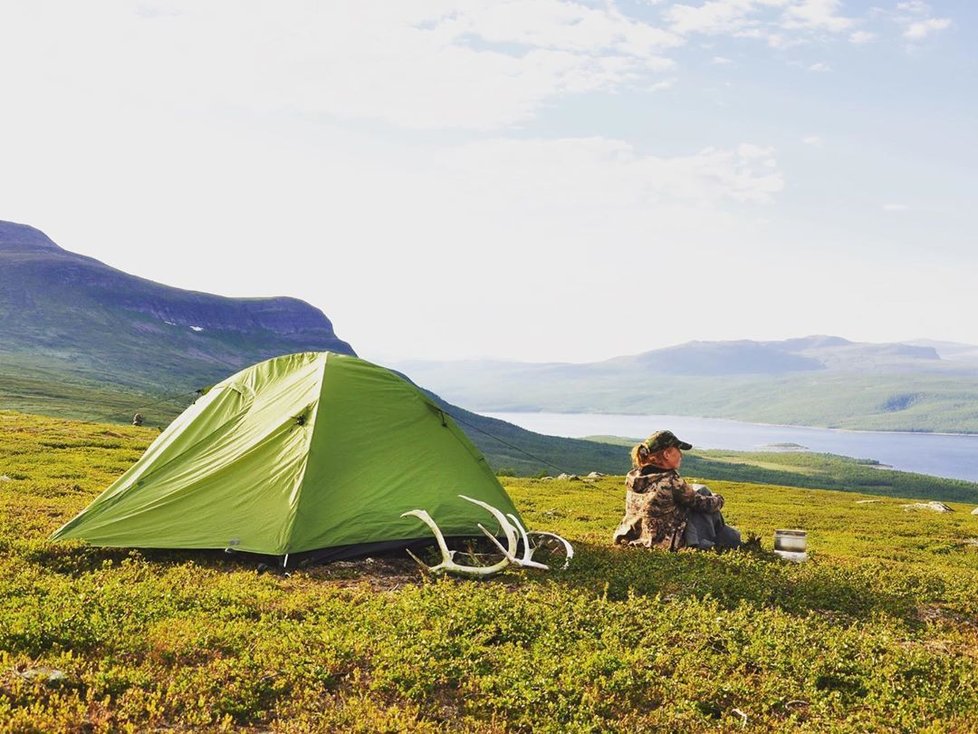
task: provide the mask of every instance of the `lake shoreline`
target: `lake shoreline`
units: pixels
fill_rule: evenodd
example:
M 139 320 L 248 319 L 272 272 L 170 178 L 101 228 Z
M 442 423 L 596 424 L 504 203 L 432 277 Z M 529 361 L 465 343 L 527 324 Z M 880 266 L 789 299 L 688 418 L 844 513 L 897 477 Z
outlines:
M 715 421 L 726 421 L 734 423 L 744 423 L 775 428 L 804 429 L 808 428 L 820 430 L 857 433 L 881 433 L 901 435 L 926 435 L 960 437 L 978 437 L 978 431 L 970 432 L 950 432 L 942 431 L 878 429 L 847 428 L 801 424 L 769 423 L 758 421 L 749 421 L 733 418 L 693 415 L 681 415 L 675 414 L 667 417 L 685 418 Z M 524 410 L 490 411 L 473 410 L 479 414 L 489 417 L 499 415 L 561 415 L 630 416 L 639 417 L 658 414 L 599 412 L 581 412 Z M 633 438 L 625 436 L 615 436 L 621 438 Z
M 796 443 L 815 453 L 827 453 L 875 462 L 892 467 L 896 470 L 950 479 L 978 482 L 978 434 L 917 431 L 875 431 L 856 429 L 756 423 L 724 418 L 709 418 L 660 414 L 582 413 L 555 413 L 539 411 L 485 412 L 486 417 L 500 419 L 540 434 L 582 439 L 592 436 L 605 436 L 638 441 L 654 429 L 669 428 L 699 449 L 757 452 L 776 449 L 764 448 L 779 443 Z

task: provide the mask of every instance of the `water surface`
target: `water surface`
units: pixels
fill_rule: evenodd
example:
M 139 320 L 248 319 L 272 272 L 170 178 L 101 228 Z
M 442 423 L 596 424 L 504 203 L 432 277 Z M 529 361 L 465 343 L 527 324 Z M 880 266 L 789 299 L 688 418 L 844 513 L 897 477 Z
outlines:
M 978 482 L 978 435 L 857 431 L 757 424 L 732 420 L 662 415 L 527 413 L 506 412 L 485 414 L 543 434 L 578 438 L 591 435 L 608 435 L 643 438 L 656 430 L 668 428 L 697 448 L 753 451 L 769 449 L 774 444 L 797 443 L 811 451 L 837 454 L 862 459 L 873 459 L 899 470 Z

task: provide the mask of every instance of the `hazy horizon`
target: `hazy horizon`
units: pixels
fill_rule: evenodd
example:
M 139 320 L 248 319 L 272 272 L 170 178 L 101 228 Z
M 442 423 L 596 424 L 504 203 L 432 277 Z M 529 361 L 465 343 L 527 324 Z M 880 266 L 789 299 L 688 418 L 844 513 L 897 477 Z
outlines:
M 406 363 L 414 361 L 472 361 L 487 360 L 503 362 L 524 362 L 528 363 L 545 362 L 565 362 L 569 364 L 595 362 L 618 357 L 640 354 L 658 349 L 666 349 L 699 342 L 767 342 L 816 337 L 824 337 L 841 338 L 854 343 L 884 344 L 888 343 L 913 345 L 918 344 L 930 346 L 966 347 L 978 350 L 978 345 L 961 342 L 934 339 L 924 336 L 887 342 L 879 340 L 862 340 L 852 339 L 840 334 L 823 333 L 810 334 L 794 334 L 775 339 L 759 339 L 748 336 L 717 340 L 707 340 L 692 338 L 679 342 L 651 347 L 624 354 L 608 355 L 591 360 L 529 360 L 501 357 L 489 354 L 479 355 L 469 355 L 442 360 L 417 355 L 407 356 L 374 356 L 373 359 L 383 359 L 397 363 Z M 27 226 L 40 231 L 45 234 L 42 229 L 25 222 L 16 222 L 12 224 Z M 133 273 L 127 273 L 134 276 L 153 280 L 150 276 Z M 55 242 L 62 249 L 73 252 L 70 248 L 66 248 Z M 86 256 L 82 251 L 73 253 Z M 287 293 L 278 297 L 290 297 Z M 165 286 L 172 285 L 167 283 L 159 283 Z M 102 263 L 111 267 L 111 263 Z M 362 358 L 368 356 L 361 353 Z M 245 298 L 248 296 L 233 296 Z M 342 339 L 341 334 L 336 335 Z
M 681 342 L 652 347 L 622 354 L 609 355 L 593 360 L 526 360 L 501 358 L 490 355 L 464 357 L 447 360 L 429 360 L 423 357 L 392 358 L 394 362 L 406 364 L 417 361 L 492 361 L 522 363 L 557 363 L 578 364 L 589 363 L 642 354 L 647 352 L 678 347 L 693 343 L 775 342 L 813 337 L 839 337 L 853 343 L 874 344 L 901 344 L 913 346 L 932 346 L 940 353 L 940 347 L 966 347 L 978 351 L 978 345 L 966 343 L 932 339 L 925 337 L 891 341 L 849 339 L 843 335 L 819 333 L 821 334 L 797 334 L 778 339 L 756 339 L 748 337 L 714 340 L 691 339 Z M 942 359 L 952 359 L 948 356 L 940 355 Z

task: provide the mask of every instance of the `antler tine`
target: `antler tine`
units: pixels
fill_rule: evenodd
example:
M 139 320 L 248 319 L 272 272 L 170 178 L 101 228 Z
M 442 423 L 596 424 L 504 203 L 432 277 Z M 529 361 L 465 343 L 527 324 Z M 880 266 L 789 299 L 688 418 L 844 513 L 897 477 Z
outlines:
M 443 558 L 442 563 L 432 566 L 425 564 L 412 553 L 407 551 L 414 559 L 433 573 L 450 572 L 479 577 L 491 575 L 501 570 L 510 564 L 510 558 L 507 554 L 502 560 L 490 566 L 465 566 L 454 561 L 454 552 L 448 549 L 443 535 L 436 523 L 425 510 L 416 509 L 404 513 L 400 516 L 413 516 L 425 523 L 434 534 Z M 515 542 L 511 545 L 515 546 Z
M 533 549 L 531 547 L 527 532 L 514 514 L 506 514 L 522 538 L 524 546 L 523 557 L 520 559 L 514 559 L 520 566 L 536 568 L 543 570 L 550 570 L 549 566 L 532 560 Z
M 424 510 L 416 509 L 402 513 L 401 517 L 412 516 L 416 517 L 428 526 L 434 535 L 443 559 L 442 563 L 435 566 L 428 567 L 431 572 L 435 572 L 446 569 L 453 563 L 454 552 L 449 550 L 444 537 L 439 528 L 431 516 Z M 407 552 L 418 562 L 426 566 L 419 558 L 409 551 Z
M 408 555 L 420 566 L 427 571 L 431 572 L 435 572 L 435 569 L 440 567 L 430 567 L 426 564 L 415 554 L 411 550 L 406 548 L 405 550 Z
M 511 557 L 510 551 L 502 545 L 492 532 L 491 532 L 480 523 L 476 524 L 483 533 L 497 548 L 502 554 L 508 558 L 511 562 L 515 560 L 515 557 Z
M 532 560 L 534 549 L 531 545 L 530 536 L 549 537 L 563 544 L 566 552 L 566 558 L 561 570 L 566 570 L 574 554 L 573 546 L 565 539 L 554 533 L 539 531 L 528 532 L 514 514 L 506 514 L 485 502 L 463 495 L 458 496 L 463 499 L 481 507 L 494 516 L 506 538 L 508 546 L 504 548 L 495 535 L 480 523 L 476 524 L 504 556 L 500 561 L 490 566 L 465 566 L 454 561 L 455 551 L 449 550 L 443 534 L 433 519 L 425 510 L 417 509 L 402 513 L 401 517 L 414 516 L 427 525 L 434 535 L 442 557 L 442 562 L 434 566 L 427 566 L 411 550 L 406 551 L 413 559 L 433 573 L 450 572 L 479 577 L 489 576 L 503 569 L 511 563 L 521 566 L 549 570 L 549 566 Z M 522 558 L 516 558 L 519 543 L 517 533 L 524 544 Z
M 517 549 L 517 543 L 516 530 L 509 522 L 506 517 L 501 511 L 485 502 L 463 495 L 457 495 L 461 498 L 479 506 L 488 511 L 496 519 L 507 539 L 507 544 L 509 551 L 503 551 L 506 555 L 514 557 Z
M 562 543 L 566 551 L 566 559 L 560 570 L 566 570 L 568 567 L 571 560 L 574 556 L 574 550 L 572 545 L 565 539 L 557 534 L 543 531 L 530 531 L 528 535 L 548 537 L 553 538 Z

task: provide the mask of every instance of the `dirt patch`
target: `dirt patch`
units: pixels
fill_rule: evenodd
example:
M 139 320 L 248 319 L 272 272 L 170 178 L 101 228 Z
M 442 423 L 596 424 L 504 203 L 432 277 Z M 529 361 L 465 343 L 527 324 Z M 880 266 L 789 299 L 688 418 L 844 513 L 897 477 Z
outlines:
M 300 573 L 308 579 L 330 582 L 341 587 L 358 585 L 366 583 L 375 591 L 395 591 L 406 586 L 416 586 L 421 584 L 426 574 L 411 558 L 377 558 L 369 557 L 364 559 L 337 561 L 320 565 L 312 565 L 302 569 Z

